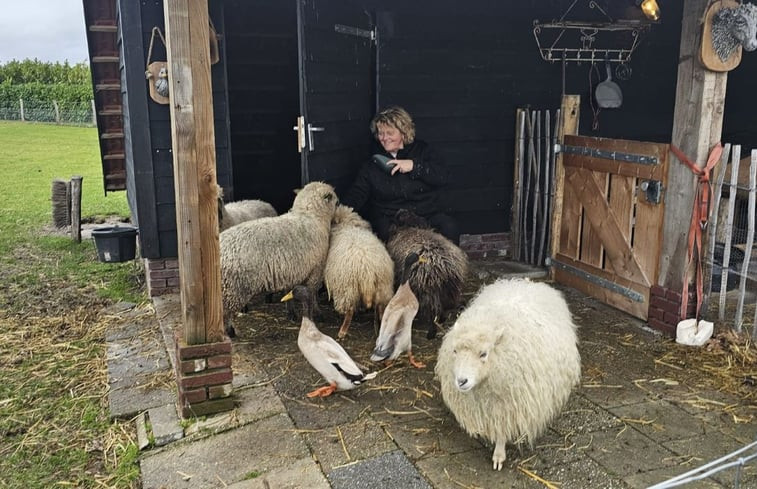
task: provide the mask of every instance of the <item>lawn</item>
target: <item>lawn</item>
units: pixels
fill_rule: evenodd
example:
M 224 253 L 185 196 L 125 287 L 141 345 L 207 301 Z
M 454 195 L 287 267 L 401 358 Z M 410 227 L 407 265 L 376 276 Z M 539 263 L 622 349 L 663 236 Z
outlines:
M 112 216 L 130 216 L 124 191 L 104 195 L 96 129 L 0 121 L 0 318 L 0 487 L 24 488 L 73 487 L 136 487 L 138 477 L 137 454 L 130 423 L 109 420 L 104 335 L 108 317 L 100 312 L 105 306 L 121 300 L 146 302 L 139 261 L 123 263 L 100 263 L 91 239 L 76 244 L 67 234 L 52 232 L 51 186 L 53 179 L 82 175 L 82 220 Z

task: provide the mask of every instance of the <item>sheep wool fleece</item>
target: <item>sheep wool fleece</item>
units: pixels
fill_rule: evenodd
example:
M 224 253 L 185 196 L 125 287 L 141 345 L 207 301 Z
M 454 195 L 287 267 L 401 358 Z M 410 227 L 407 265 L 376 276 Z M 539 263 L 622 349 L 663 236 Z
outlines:
M 324 266 L 329 247 L 330 226 L 338 200 L 332 185 L 321 182 L 310 182 L 297 193 L 291 211 L 275 217 L 268 217 L 242 223 L 220 233 L 221 275 L 224 314 L 227 319 L 242 308 L 257 293 L 287 290 L 298 284 L 305 284 L 314 291 L 322 281 Z
M 546 284 L 522 279 L 501 279 L 482 288 L 445 336 L 439 351 L 435 372 L 440 381 L 443 400 L 467 434 L 484 438 L 495 443 L 493 459 L 495 469 L 501 469 L 505 458 L 505 444 L 525 436 L 530 446 L 563 407 L 580 378 L 580 357 L 577 347 L 576 327 L 562 293 Z

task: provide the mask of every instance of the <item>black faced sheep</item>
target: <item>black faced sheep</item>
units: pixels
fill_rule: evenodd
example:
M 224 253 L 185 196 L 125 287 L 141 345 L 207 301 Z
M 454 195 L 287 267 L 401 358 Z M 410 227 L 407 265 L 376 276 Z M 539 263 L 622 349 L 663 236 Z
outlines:
M 270 203 L 260 200 L 255 199 L 236 201 L 224 204 L 222 187 L 218 186 L 218 208 L 219 230 L 223 231 L 233 226 L 246 221 L 257 219 L 264 217 L 274 217 L 278 215 L 277 211 Z
M 395 270 L 401 270 L 406 257 L 412 252 L 424 256 L 427 262 L 414 268 L 411 273 L 409 283 L 420 303 L 418 317 L 427 322 L 428 327 L 427 336 L 430 339 L 436 336 L 436 323 L 443 321 L 445 312 L 458 307 L 461 303 L 464 284 L 468 274 L 469 264 L 467 255 L 451 241 L 431 228 L 424 219 L 405 209 L 397 211 L 386 247 L 395 263 Z
M 332 186 L 321 182 L 311 182 L 303 187 L 296 195 L 292 208 L 287 213 L 274 217 L 268 217 L 242 223 L 220 233 L 221 282 L 225 323 L 230 337 L 235 335 L 230 323 L 231 316 L 239 311 L 254 296 L 259 293 L 289 290 L 297 284 L 306 284 L 313 293 L 319 288 L 323 278 L 323 270 L 329 247 L 330 227 L 337 203 L 337 197 Z
M 563 407 L 580 378 L 580 357 L 577 347 L 576 328 L 565 300 L 560 292 L 546 284 L 521 279 L 501 280 L 482 288 L 445 336 L 438 354 L 435 372 L 440 381 L 444 402 L 467 433 L 493 442 L 495 446 L 492 458 L 494 469 L 501 470 L 506 457 L 505 444 L 524 437 L 531 445 Z
M 384 245 L 371 231 L 371 225 L 357 214 L 351 207 L 339 205 L 334 216 L 331 232 L 330 246 L 324 270 L 324 282 L 336 311 L 344 315 L 344 320 L 338 333 L 338 338 L 344 338 L 348 331 L 353 314 L 359 306 L 374 308 L 375 316 L 374 326 L 377 330 L 383 310 L 393 295 L 394 264 Z

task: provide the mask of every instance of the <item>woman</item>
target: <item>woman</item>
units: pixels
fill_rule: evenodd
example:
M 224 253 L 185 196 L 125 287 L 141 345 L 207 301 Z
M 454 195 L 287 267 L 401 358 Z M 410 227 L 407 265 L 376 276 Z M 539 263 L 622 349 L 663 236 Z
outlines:
M 407 209 L 426 219 L 432 227 L 458 245 L 459 232 L 456 220 L 440 211 L 438 204 L 438 192 L 447 182 L 447 171 L 437 152 L 423 141 L 415 139 L 415 128 L 412 118 L 406 110 L 397 106 L 390 106 L 376 114 L 370 124 L 370 129 L 379 144 L 375 145 L 373 159 L 363 164 L 353 184 L 341 202 L 362 213 L 371 223 L 374 231 L 384 242 L 388 239 L 390 223 L 397 210 Z M 386 163 L 377 162 L 377 155 L 385 157 Z

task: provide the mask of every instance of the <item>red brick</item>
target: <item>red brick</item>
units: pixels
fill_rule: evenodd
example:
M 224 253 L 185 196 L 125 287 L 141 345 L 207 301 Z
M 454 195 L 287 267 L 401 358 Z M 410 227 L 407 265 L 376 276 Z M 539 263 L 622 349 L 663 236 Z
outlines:
M 663 317 L 663 321 L 667 324 L 672 325 L 677 325 L 680 320 L 680 317 L 678 313 L 675 313 L 665 312 Z
M 177 287 L 181 284 L 180 283 L 178 276 L 177 278 L 168 278 L 166 281 L 167 287 Z
M 165 268 L 165 264 L 164 260 L 152 260 L 148 259 L 147 262 L 147 268 L 150 270 L 156 270 L 163 269 Z
M 177 344 L 178 356 L 180 360 L 186 360 L 198 358 L 203 358 L 217 355 L 230 354 L 232 347 L 231 340 L 221 342 L 209 343 L 194 345 Z
M 165 262 L 165 268 L 170 269 L 177 269 L 179 268 L 178 259 L 166 259 Z
M 467 253 L 470 259 L 480 259 L 485 257 L 484 253 L 480 251 L 469 251 Z
M 183 390 L 180 390 L 179 395 L 180 402 L 182 405 L 186 403 L 194 404 L 200 402 L 207 400 L 207 393 L 204 387 L 203 388 Z
M 219 355 L 211 356 L 207 357 L 207 367 L 210 369 L 223 368 L 227 368 L 231 367 L 232 361 L 232 356 L 228 354 L 226 355 Z
M 231 369 L 224 369 L 224 370 L 187 375 L 183 375 L 179 380 L 180 387 L 184 389 L 199 387 L 205 387 L 229 383 L 232 381 L 233 377 Z
M 149 294 L 153 297 L 158 296 L 160 296 L 168 293 L 172 291 L 171 290 L 167 288 L 163 287 L 159 288 L 150 288 Z
M 175 278 L 177 274 L 175 270 L 167 270 L 159 270 L 151 271 L 150 276 L 151 279 L 160 279 Z
M 675 326 L 667 324 L 665 322 L 655 319 L 648 319 L 648 325 L 652 328 L 665 334 L 672 337 L 675 336 Z
M 679 292 L 675 291 L 671 289 L 667 289 L 669 290 L 666 290 L 666 298 L 669 300 L 680 303 L 681 302 L 682 294 Z
M 182 374 L 188 374 L 200 372 L 206 370 L 208 367 L 208 363 L 203 357 L 202 359 L 198 359 L 182 361 L 180 363 L 180 370 Z
M 231 396 L 226 398 L 217 399 L 191 404 L 185 403 L 180 406 L 181 413 L 183 418 L 198 417 L 228 411 L 234 408 L 234 400 Z
M 650 307 L 659 308 L 657 309 L 666 310 L 670 307 L 672 303 L 660 296 L 650 296 Z
M 166 285 L 166 280 L 164 279 L 151 279 L 150 282 L 150 287 L 153 288 L 164 288 Z
M 649 318 L 657 319 L 659 320 L 663 320 L 664 311 L 661 309 L 653 307 L 649 307 L 648 314 Z
M 482 241 L 497 242 L 505 242 L 509 241 L 509 234 L 505 233 L 490 233 L 481 235 Z
M 232 383 L 226 384 L 208 387 L 208 399 L 214 399 L 229 397 L 232 393 Z
M 657 296 L 664 297 L 665 295 L 665 289 L 659 285 L 655 285 L 651 287 L 650 291 L 650 295 L 653 296 Z

